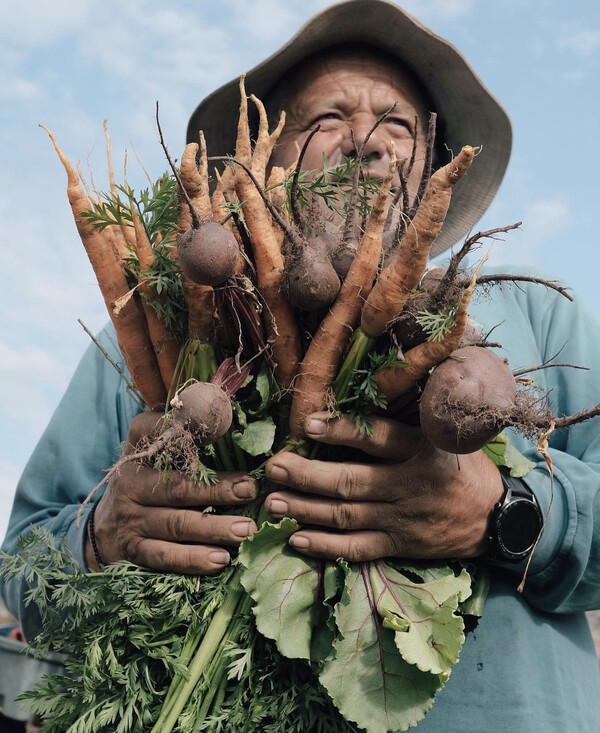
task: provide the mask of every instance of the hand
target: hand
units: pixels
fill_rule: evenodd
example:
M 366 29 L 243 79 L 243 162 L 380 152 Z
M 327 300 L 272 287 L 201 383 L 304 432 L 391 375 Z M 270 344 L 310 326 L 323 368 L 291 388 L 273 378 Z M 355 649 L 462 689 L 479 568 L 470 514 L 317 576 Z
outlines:
M 105 563 L 125 560 L 161 571 L 203 575 L 216 574 L 231 561 L 225 546 L 237 546 L 257 529 L 255 523 L 247 517 L 204 513 L 200 509 L 209 506 L 242 506 L 257 497 L 256 481 L 242 472 L 225 472 L 220 474 L 218 483 L 197 485 L 188 476 L 174 472 L 166 478 L 158 471 L 132 461 L 124 463 L 112 477 L 97 507 L 94 520 L 95 534 L 99 552 Z M 133 420 L 129 428 L 127 454 L 142 440 L 156 430 L 161 417 L 155 413 L 142 413 Z M 86 536 L 86 560 L 90 568 L 98 569 L 89 538 Z
M 290 489 L 273 492 L 266 500 L 265 507 L 274 518 L 293 517 L 306 527 L 292 535 L 289 542 L 299 551 L 310 556 L 331 559 L 342 557 L 350 561 L 362 561 L 392 556 L 419 559 L 472 558 L 483 553 L 487 545 L 486 530 L 490 513 L 504 492 L 498 468 L 483 452 L 457 456 L 437 450 L 425 438 L 420 429 L 386 418 L 373 418 L 373 431 L 370 437 L 361 432 L 349 417 L 330 419 L 327 413 L 316 413 L 307 419 L 306 436 L 322 443 L 347 446 L 362 452 L 369 461 L 338 463 L 310 460 L 293 453 L 279 453 L 268 461 L 265 474 L 272 481 Z

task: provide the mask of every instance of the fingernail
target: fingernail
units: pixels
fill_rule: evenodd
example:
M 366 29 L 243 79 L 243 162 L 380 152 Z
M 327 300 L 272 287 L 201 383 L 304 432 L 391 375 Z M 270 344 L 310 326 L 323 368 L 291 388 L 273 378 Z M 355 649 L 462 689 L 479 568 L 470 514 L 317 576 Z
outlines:
M 208 557 L 211 562 L 217 565 L 227 565 L 230 561 L 230 557 L 229 553 L 225 551 L 220 550 L 218 551 L 212 551 Z
M 285 482 L 288 478 L 288 471 L 284 468 L 278 465 L 269 464 L 266 468 L 266 474 L 268 478 L 274 481 L 279 482 Z
M 285 501 L 277 499 L 273 499 L 268 502 L 267 510 L 273 515 L 276 516 L 284 516 L 288 511 L 288 505 Z
M 321 420 L 314 418 L 310 418 L 307 423 L 306 428 L 306 432 L 315 435 L 319 435 L 324 434 L 327 430 L 327 423 Z
M 236 497 L 242 499 L 246 499 L 253 498 L 254 494 L 254 483 L 246 479 L 243 479 L 233 485 L 233 492 Z
M 251 532 L 252 527 L 252 523 L 248 521 L 241 521 L 233 524 L 231 528 L 233 534 L 239 537 L 248 537 Z
M 301 535 L 293 534 L 289 539 L 289 543 L 294 547 L 298 549 L 306 549 L 309 547 L 310 543 L 308 538 Z

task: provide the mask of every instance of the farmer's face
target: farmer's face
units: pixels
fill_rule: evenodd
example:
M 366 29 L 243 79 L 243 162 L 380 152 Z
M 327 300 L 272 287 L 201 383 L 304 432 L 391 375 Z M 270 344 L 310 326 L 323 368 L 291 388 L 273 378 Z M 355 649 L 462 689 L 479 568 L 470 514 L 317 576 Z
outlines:
M 353 156 L 377 120 L 396 102 L 395 110 L 372 133 L 365 147 L 366 170 L 374 177 L 384 177 L 387 171 L 393 142 L 397 160 L 411 157 L 415 131 L 415 118 L 418 118 L 417 152 L 415 164 L 409 180 L 409 191 L 415 192 L 421 175 L 425 146 L 423 130 L 428 114 L 421 96 L 410 78 L 399 68 L 367 53 L 351 54 L 344 53 L 307 62 L 300 70 L 292 84 L 285 104 L 286 122 L 272 159 L 272 164 L 287 167 L 294 163 L 303 144 L 311 131 L 319 124 L 320 128 L 311 141 L 305 155 L 302 167 L 307 170 L 322 168 L 324 154 L 332 165 L 342 156 Z

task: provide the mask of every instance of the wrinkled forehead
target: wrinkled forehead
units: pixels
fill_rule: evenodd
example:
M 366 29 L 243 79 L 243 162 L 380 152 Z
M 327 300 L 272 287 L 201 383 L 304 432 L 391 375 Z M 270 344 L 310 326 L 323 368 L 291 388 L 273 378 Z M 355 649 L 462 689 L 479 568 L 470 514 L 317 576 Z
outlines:
M 433 108 L 426 92 L 409 68 L 390 55 L 374 47 L 363 44 L 346 44 L 332 47 L 311 56 L 300 63 L 275 86 L 266 99 L 268 112 L 277 116 L 284 107 L 288 107 L 303 96 L 306 92 L 324 78 L 338 71 L 348 71 L 356 74 L 367 73 L 371 76 L 377 76 L 385 80 L 392 86 L 410 95 L 422 109 L 429 111 Z

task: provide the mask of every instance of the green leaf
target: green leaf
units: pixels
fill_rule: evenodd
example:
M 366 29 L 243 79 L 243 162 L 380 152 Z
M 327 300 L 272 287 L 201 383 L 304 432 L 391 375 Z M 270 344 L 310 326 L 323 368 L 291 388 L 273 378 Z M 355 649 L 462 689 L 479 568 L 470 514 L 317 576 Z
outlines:
M 275 437 L 276 426 L 271 416 L 248 424 L 243 431 L 234 431 L 231 436 L 236 444 L 250 455 L 257 456 L 264 454 L 271 450 Z
M 332 652 L 332 646 L 337 633 L 337 627 L 335 619 L 335 602 L 341 595 L 344 589 L 344 574 L 340 565 L 337 563 L 321 561 L 319 569 L 322 575 L 322 603 L 314 605 L 313 631 L 312 631 L 310 659 L 314 662 L 323 662 Z
M 257 628 L 263 635 L 275 641 L 280 652 L 286 657 L 310 659 L 311 639 L 320 580 L 319 561 L 301 556 L 294 552 L 288 543 L 288 537 L 300 527 L 295 520 L 286 518 L 277 524 L 265 523 L 258 532 L 241 544 L 239 559 L 244 569 L 241 576 L 242 585 L 256 603 L 254 610 Z
M 459 611 L 463 616 L 472 617 L 467 620 L 468 629 L 471 630 L 475 627 L 478 620 L 483 614 L 483 607 L 489 591 L 490 581 L 489 572 L 486 567 L 474 567 L 472 589 L 472 593 L 466 600 L 459 603 Z
M 446 677 L 421 671 L 415 665 L 407 663 L 399 653 L 394 641 L 394 630 L 385 627 L 376 606 L 377 596 L 370 579 L 368 562 L 360 565 L 346 566 L 346 592 L 336 607 L 336 618 L 339 634 L 334 643 L 335 656 L 327 659 L 323 664 L 319 679 L 345 718 L 356 723 L 368 733 L 385 733 L 389 731 L 404 730 L 417 724 L 432 706 L 435 692 L 443 686 Z
M 505 433 L 500 433 L 482 449 L 495 464 L 500 467 L 504 467 L 509 469 L 509 475 L 518 478 L 525 476 L 534 468 L 535 464 L 520 453 L 509 441 Z
M 425 672 L 448 676 L 452 667 L 457 661 L 464 639 L 464 623 L 462 617 L 456 613 L 459 601 L 467 598 L 471 592 L 471 578 L 465 569 L 457 576 L 452 572 L 422 583 L 416 582 L 383 561 L 370 563 L 369 574 L 379 611 L 384 619 L 384 625 L 396 631 L 395 642 L 404 659 Z
M 274 391 L 278 388 L 273 383 L 272 375 L 267 365 L 263 365 L 256 377 L 256 381 L 255 388 L 260 398 L 260 403 L 251 414 L 260 415 L 269 407 L 272 402 Z

